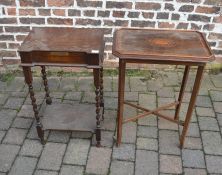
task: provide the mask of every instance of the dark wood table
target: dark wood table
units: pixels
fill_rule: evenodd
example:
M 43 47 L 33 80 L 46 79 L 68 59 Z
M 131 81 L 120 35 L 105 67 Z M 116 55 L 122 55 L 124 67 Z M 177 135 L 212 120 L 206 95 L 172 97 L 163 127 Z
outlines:
M 86 131 L 96 132 L 97 146 L 100 146 L 101 135 L 100 126 L 100 122 L 104 116 L 103 83 L 103 59 L 104 43 L 103 39 L 104 33 L 102 29 L 84 29 L 62 28 L 34 28 L 26 38 L 19 49 L 20 57 L 21 55 L 21 64 L 24 73 L 25 81 L 28 84 L 30 96 L 36 121 L 37 132 L 42 144 L 45 144 L 44 135 L 44 130 L 63 130 Z M 52 104 L 47 81 L 45 66 L 60 66 L 83 67 L 90 69 L 93 69 L 94 81 L 96 98 L 96 122 L 93 117 L 90 105 L 77 105 L 77 106 L 61 104 Z M 40 118 L 33 89 L 32 82 L 33 81 L 31 69 L 34 66 L 41 66 L 42 76 L 46 94 L 46 103 L 48 104 L 44 113 L 43 119 Z M 103 108 L 101 113 L 100 108 Z
M 118 126 L 117 131 L 117 146 L 121 144 L 122 130 L 122 124 L 132 121 L 135 121 L 150 114 L 154 114 L 157 116 L 172 122 L 183 126 L 182 134 L 180 137 L 180 147 L 183 147 L 185 138 L 195 103 L 201 83 L 205 64 L 215 59 L 202 33 L 194 31 L 165 30 L 133 29 L 120 29 L 115 32 L 113 47 L 113 54 L 119 58 L 119 80 L 118 103 L 118 107 L 117 122 Z M 126 63 L 164 64 L 171 65 L 185 65 L 185 69 L 179 96 L 177 101 L 165 105 L 154 110 L 150 110 L 128 102 L 124 100 L 125 73 Z M 184 122 L 179 120 L 179 114 L 189 73 L 190 67 L 192 66 L 197 66 L 197 72 L 190 101 L 185 120 Z M 124 104 L 131 106 L 144 111 L 143 113 L 131 118 L 123 120 L 123 108 Z M 163 114 L 160 111 L 173 106 L 176 107 L 174 118 Z

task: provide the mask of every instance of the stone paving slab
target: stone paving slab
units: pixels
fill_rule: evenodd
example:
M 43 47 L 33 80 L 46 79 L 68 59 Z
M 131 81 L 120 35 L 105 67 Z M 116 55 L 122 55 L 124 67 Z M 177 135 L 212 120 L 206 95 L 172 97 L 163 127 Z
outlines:
M 191 175 L 222 174 L 222 101 L 222 73 L 214 75 L 205 74 L 204 80 L 197 101 L 185 142 L 184 149 L 179 149 L 179 135 L 182 131 L 182 127 L 152 115 L 124 125 L 122 143 L 120 147 L 116 147 L 115 141 L 116 133 L 116 120 L 118 96 L 118 77 L 104 76 L 105 120 L 101 122 L 102 135 L 101 148 L 95 147 L 95 134 L 79 132 L 45 131 L 45 138 L 48 142 L 44 146 L 40 143 L 36 131 L 33 112 L 30 98 L 28 94 L 27 86 L 24 86 L 24 77 L 16 77 L 10 82 L 0 82 L 0 175 L 69 175 L 73 174 L 78 175 L 158 175 L 180 174 Z M 182 74 L 181 72 L 171 71 L 165 72 L 161 70 L 157 77 L 150 80 L 143 76 L 137 77 L 126 77 L 126 86 L 125 99 L 149 109 L 153 109 L 163 104 L 174 101 L 178 97 Z M 55 77 L 48 77 L 50 92 L 54 104 L 59 102 L 73 104 L 78 103 L 95 103 L 95 96 L 92 77 Z M 180 119 L 184 120 L 190 99 L 192 83 L 194 80 L 193 72 L 191 72 L 185 94 L 180 113 Z M 39 108 L 44 102 L 45 93 L 41 77 L 34 77 L 34 86 L 36 101 Z M 143 112 L 125 105 L 124 117 L 128 118 Z M 174 113 L 174 108 L 160 112 L 173 117 Z M 95 118 L 95 113 L 91 115 Z

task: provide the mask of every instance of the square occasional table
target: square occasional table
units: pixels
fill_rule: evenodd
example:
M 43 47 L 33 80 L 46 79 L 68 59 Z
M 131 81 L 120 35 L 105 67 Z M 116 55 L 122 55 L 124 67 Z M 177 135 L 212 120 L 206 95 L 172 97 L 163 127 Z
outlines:
M 42 144 L 45 144 L 44 135 L 44 130 L 65 130 L 91 132 L 95 131 L 96 135 L 97 146 L 100 146 L 101 135 L 100 126 L 100 122 L 104 116 L 103 84 L 103 63 L 104 41 L 103 42 L 104 32 L 102 29 L 90 29 L 56 28 L 34 28 L 26 38 L 19 49 L 19 53 L 21 57 L 21 65 L 23 69 L 25 80 L 28 86 L 36 123 L 37 132 Z M 84 67 L 84 68 L 93 69 L 94 80 L 96 99 L 95 97 L 96 105 L 96 109 L 88 104 L 71 105 L 65 104 L 52 104 L 47 81 L 45 66 Z M 37 106 L 32 83 L 33 81 L 31 67 L 40 65 L 45 90 L 46 104 L 47 102 L 46 108 L 43 113 L 43 118 L 41 119 Z M 95 118 L 93 114 L 93 113 L 95 113 Z
M 153 114 L 169 121 L 184 126 L 180 138 L 180 146 L 182 149 L 195 103 L 201 83 L 205 64 L 215 59 L 202 33 L 195 31 L 164 30 L 135 29 L 121 29 L 116 31 L 114 35 L 113 54 L 119 58 L 119 89 L 118 94 L 117 133 L 117 146 L 121 144 L 122 130 L 122 125 L 128 122 L 135 121 L 150 114 Z M 176 101 L 153 110 L 148 109 L 128 102 L 124 100 L 125 73 L 126 63 L 164 64 L 171 65 L 185 65 L 185 69 L 181 87 L 179 94 L 178 100 Z M 192 66 L 197 66 L 197 72 L 193 89 L 185 120 L 184 122 L 179 120 L 179 114 L 189 73 L 190 67 Z M 123 120 L 123 108 L 124 104 L 145 111 L 143 113 L 131 118 Z M 173 106 L 176 107 L 174 118 L 163 114 L 159 111 L 172 107 Z

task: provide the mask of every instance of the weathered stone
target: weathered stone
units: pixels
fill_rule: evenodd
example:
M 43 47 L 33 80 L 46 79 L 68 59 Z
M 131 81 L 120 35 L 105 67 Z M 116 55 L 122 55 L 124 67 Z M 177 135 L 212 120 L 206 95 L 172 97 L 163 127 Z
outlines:
M 156 104 L 156 95 L 144 94 L 139 94 L 139 105 L 142 107 L 150 109 L 155 109 L 157 105 Z
M 0 105 L 4 105 L 8 97 L 8 94 L 0 94 Z
M 158 174 L 158 153 L 153 151 L 137 150 L 136 153 L 136 162 L 135 171 L 135 175 L 139 175 L 154 174 Z
M 219 131 L 219 127 L 216 119 L 215 118 L 207 117 L 201 117 L 200 116 L 199 121 L 200 130 L 206 130 L 215 131 Z
M 143 81 L 144 77 L 133 77 L 131 78 L 130 79 L 130 87 L 131 91 L 135 91 L 142 92 L 147 91 L 147 85 L 146 81 Z
M 164 84 L 167 86 L 178 86 L 179 84 L 179 80 L 178 76 L 176 72 L 166 72 L 165 74 L 164 72 L 163 78 Z
M 8 99 L 5 105 L 4 104 L 4 108 L 17 109 L 19 109 L 22 105 L 24 101 L 24 98 L 17 98 L 12 97 L 8 98 Z
M 19 151 L 20 147 L 15 145 L 12 145 L 0 144 L 0 171 L 3 172 L 8 172 L 10 170 L 12 163 L 13 163 L 16 156 Z
M 92 138 L 93 135 L 92 132 L 83 132 L 79 131 L 81 132 L 75 131 L 73 131 L 71 136 L 72 138 L 83 139 L 88 139 Z
M 162 118 L 159 118 L 158 123 L 158 125 L 159 129 L 163 129 L 174 130 L 178 130 L 178 125 Z M 174 119 L 175 111 L 173 110 L 165 110 L 162 112 L 161 113 L 166 115 L 172 118 L 173 119 Z
M 160 172 L 167 173 L 181 174 L 182 172 L 182 162 L 180 157 L 178 156 L 164 155 L 160 155 Z
M 40 170 L 36 170 L 34 175 L 58 175 L 58 172 L 54 171 Z
M 104 103 L 106 109 L 117 109 L 117 106 L 118 102 L 117 104 L 118 99 L 117 98 L 113 98 L 107 97 L 103 100 L 105 101 L 105 105 Z
M 86 173 L 91 174 L 101 174 L 99 175 L 107 174 L 108 172 L 109 167 L 110 163 L 111 155 L 111 149 L 107 148 L 103 148 L 91 147 L 89 154 L 89 155 L 86 168 Z
M 113 145 L 113 140 L 114 142 L 113 135 L 114 137 L 114 132 L 105 131 L 101 131 L 101 145 L 104 147 L 112 147 Z M 92 144 L 94 146 L 96 146 L 96 136 L 95 134 L 93 135 Z
M 85 91 L 94 91 L 93 78 L 91 77 L 79 77 L 78 82 L 78 90 Z
M 25 140 L 25 141 L 21 149 L 20 154 L 20 155 L 27 156 L 35 157 L 39 157 L 41 153 L 43 147 L 41 143 L 37 140 L 27 140 L 29 139 Z
M 82 102 L 85 103 L 95 103 L 96 102 L 95 98 L 96 96 L 94 92 L 84 92 L 83 95 Z
M 196 106 L 196 111 L 197 115 L 203 117 L 201 116 L 211 117 L 215 117 L 215 114 L 213 109 L 211 108 L 197 107 Z
M 184 174 L 187 175 L 198 175 L 196 174 L 201 175 L 207 175 L 207 173 L 205 169 L 198 169 L 194 168 L 196 169 L 190 168 L 184 168 Z
M 133 175 L 134 173 L 134 164 L 131 162 L 121 161 L 115 160 L 111 162 L 110 175 Z
M 186 137 L 186 139 L 184 143 L 184 148 L 193 149 L 202 149 L 202 143 L 200 138 L 188 137 Z
M 136 136 L 137 126 L 135 122 L 129 122 L 131 123 L 127 123 L 123 125 L 122 132 L 122 142 L 125 143 L 135 143 L 136 141 Z
M 210 94 L 212 101 L 222 101 L 222 91 L 210 91 Z
M 48 138 L 48 141 L 56 142 L 67 143 L 69 140 L 71 133 L 71 132 L 54 131 L 51 131 Z
M 9 129 L 6 135 L 4 141 L 3 139 L 3 143 L 17 144 L 20 145 L 22 144 L 25 138 L 28 131 L 23 129 L 20 129 L 12 128 L 10 129 Z
M 118 77 L 113 77 L 113 91 L 118 91 Z M 125 89 L 126 93 L 128 91 L 130 91 L 129 82 L 129 78 L 127 77 L 125 77 Z
M 203 153 L 201 150 L 193 150 L 183 149 L 182 152 L 183 166 L 185 167 L 200 168 L 205 168 L 204 154 Z
M 17 116 L 13 122 L 12 127 L 26 129 L 30 128 L 31 125 L 33 121 L 32 119 L 18 117 Z
M 15 162 L 12 167 L 11 172 L 10 170 L 9 175 L 32 175 L 34 171 L 37 161 L 37 158 L 25 157 L 17 157 L 17 160 L 16 158 Z
M 222 155 L 222 141 L 221 136 L 219 132 L 215 132 L 205 131 L 201 133 L 202 137 L 203 144 L 203 148 L 206 154 L 221 155 Z
M 207 96 L 198 96 L 196 102 L 196 106 L 205 107 L 212 107 L 212 104 L 210 98 Z
M 123 160 L 130 161 L 134 161 L 135 159 L 135 145 L 131 144 L 121 144 L 121 146 L 119 147 L 114 147 L 113 150 L 113 156 L 112 154 L 113 159 Z
M 186 115 L 187 115 L 188 107 L 189 105 L 186 103 L 182 103 L 179 116 L 180 120 L 185 121 Z M 191 120 L 191 122 L 196 122 L 197 120 L 195 112 L 195 110 L 193 110 Z
M 15 77 L 8 87 L 7 87 L 6 91 L 21 91 L 24 87 L 25 83 L 24 85 L 24 78 L 22 77 Z
M 222 114 L 217 114 L 217 119 L 220 126 L 222 126 Z
M 138 125 L 149 126 L 157 126 L 157 117 L 154 115 L 149 115 L 148 117 L 140 118 L 138 121 Z
M 178 146 L 179 146 L 179 137 L 178 132 L 174 131 L 164 130 L 160 130 L 159 133 L 159 152 L 163 154 L 171 154 L 180 155 L 180 150 Z
M 6 109 L 4 109 L 0 111 L 0 129 L 3 130 L 8 130 L 12 122 L 16 115 L 16 111 L 14 110 Z
M 200 133 L 199 128 L 197 123 L 190 123 L 188 129 L 186 136 L 195 137 L 200 137 Z M 180 135 L 182 132 L 183 127 L 180 127 Z
M 0 129 L 0 144 L 2 140 L 5 135 L 6 131 L 1 131 Z
M 222 165 L 222 157 L 220 156 L 215 156 L 207 155 L 206 158 L 206 163 L 207 169 L 209 173 L 215 173 L 222 174 L 222 167 L 221 169 Z
M 67 92 L 64 98 L 64 99 L 69 100 L 80 101 L 82 94 L 81 92 Z
M 190 101 L 191 93 L 187 92 L 184 92 L 184 94 L 182 102 L 189 103 Z M 176 100 L 177 100 L 179 96 L 179 92 L 176 92 L 175 94 Z
M 62 99 L 63 98 L 65 93 L 63 92 L 58 92 L 52 91 L 54 92 L 50 92 L 51 99 L 52 98 L 59 99 Z
M 112 77 L 110 77 L 104 76 L 103 79 L 103 83 L 104 91 L 112 91 Z
M 167 104 L 171 103 L 175 101 L 173 97 L 170 98 L 170 97 L 165 98 L 167 97 L 161 98 L 163 97 L 158 97 L 158 107 L 160 107 Z M 167 109 L 173 109 L 173 107 L 169 108 Z
M 27 138 L 32 139 L 39 139 L 39 138 L 37 134 L 36 125 L 34 121 L 28 133 Z M 49 133 L 48 129 L 47 131 L 44 131 L 44 135 L 46 139 Z
M 157 91 L 157 95 L 160 97 L 174 97 L 174 91 L 172 87 L 164 87 L 162 88 Z
M 149 127 L 145 126 L 138 126 L 138 129 L 137 136 L 142 137 L 146 137 L 157 138 L 157 128 L 155 127 L 147 126 Z
M 60 89 L 64 91 L 69 91 L 76 90 L 77 79 L 75 78 L 69 77 L 65 77 L 67 78 L 62 78 L 62 79 L 60 83 Z
M 221 105 L 222 107 L 222 102 L 213 102 L 213 104 L 215 112 L 220 113 L 222 113 L 222 109 Z
M 80 166 L 76 166 L 66 165 L 62 165 L 62 166 L 61 170 L 60 175 L 69 175 L 74 174 L 79 175 L 83 175 L 84 168 Z
M 139 138 L 141 137 L 137 138 L 137 149 L 153 150 L 156 151 L 158 150 L 158 143 L 157 139 L 147 138 Z
M 221 74 L 213 75 L 210 76 L 212 81 L 214 85 L 214 86 L 220 88 L 218 87 L 222 87 L 222 83 L 221 78 L 222 80 L 222 74 L 220 73 Z M 214 0 L 212 0 L 212 1 L 213 1 Z
M 60 84 L 60 79 L 56 77 L 49 77 L 48 80 L 48 86 L 51 91 L 57 90 Z
M 64 153 L 65 153 L 66 145 L 61 143 L 53 143 L 47 142 L 45 146 L 38 163 L 37 167 L 40 169 L 57 170 L 57 172 L 60 168 L 62 161 Z
M 84 165 L 86 165 L 87 158 L 88 152 L 90 146 L 90 142 L 89 140 L 81 139 L 71 139 L 69 143 L 67 149 L 63 162 L 67 164 Z
M 36 103 L 37 105 L 41 105 L 45 97 L 45 92 L 43 91 L 39 92 L 35 92 Z M 30 96 L 28 95 L 24 103 L 26 105 L 31 105 L 32 103 Z

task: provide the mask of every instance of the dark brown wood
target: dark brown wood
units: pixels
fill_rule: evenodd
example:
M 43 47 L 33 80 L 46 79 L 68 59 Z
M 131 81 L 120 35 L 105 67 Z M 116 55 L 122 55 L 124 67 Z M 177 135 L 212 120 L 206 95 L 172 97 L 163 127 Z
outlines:
M 45 144 L 44 135 L 44 131 L 42 129 L 42 125 L 40 120 L 38 111 L 36 101 L 36 99 L 34 95 L 34 92 L 32 84 L 32 79 L 33 81 L 31 69 L 30 67 L 23 67 L 24 77 L 25 75 L 25 81 L 27 84 L 29 88 L 29 92 L 33 108 L 35 120 L 36 120 L 36 126 L 38 137 L 39 137 L 42 144 Z
M 121 142 L 122 134 L 123 115 L 123 108 L 124 98 L 125 82 L 125 72 L 126 64 L 124 60 L 119 60 L 119 79 L 118 84 L 119 82 L 118 87 L 118 103 L 117 120 L 117 146 L 119 146 Z
M 29 34 L 19 49 L 20 57 L 21 55 L 21 65 L 24 66 L 73 66 L 91 68 L 98 68 L 102 67 L 103 59 L 103 55 L 104 45 L 103 37 L 104 33 L 103 29 L 92 29 L 54 28 L 34 28 Z
M 52 102 L 52 100 L 49 94 L 50 92 L 49 91 L 47 77 L 46 73 L 45 66 L 41 66 L 41 70 L 42 76 L 44 87 L 46 93 L 45 98 L 46 96 L 46 102 L 47 104 L 51 104 Z
M 68 109 L 63 105 L 63 111 L 61 107 L 49 105 L 45 115 L 51 114 L 48 117 L 44 118 L 44 129 L 69 130 L 78 129 L 84 131 L 92 129 L 93 125 L 96 134 L 97 146 L 100 146 L 101 135 L 100 126 L 100 106 L 104 108 L 104 102 L 99 99 L 103 97 L 103 85 L 100 86 L 100 83 L 103 83 L 102 78 L 103 78 L 102 71 L 104 44 L 103 37 L 104 33 L 104 29 L 97 29 L 83 28 L 79 29 L 75 28 L 42 28 L 33 28 L 19 49 L 19 53 L 21 57 L 21 63 L 26 81 L 29 86 L 29 89 L 37 122 L 37 129 L 38 135 L 42 142 L 44 142 L 44 134 L 38 115 L 38 111 L 36 106 L 32 84 L 31 66 L 42 66 L 42 74 L 46 95 L 46 103 L 51 105 L 51 100 L 46 75 L 45 66 L 69 66 L 82 67 L 94 69 L 94 82 L 96 89 L 96 122 L 93 124 L 92 119 L 87 121 L 87 117 L 81 116 L 80 113 L 84 115 L 89 111 L 85 109 L 85 114 L 81 109 L 77 109 L 77 112 L 73 112 L 73 109 Z M 62 110 L 57 112 L 60 117 L 59 119 L 56 110 Z M 73 121 L 78 123 L 73 125 Z M 55 112 L 52 114 L 52 108 Z M 71 117 L 70 118 L 70 114 L 75 116 Z M 104 112 L 103 110 L 102 117 L 103 117 Z
M 195 102 L 204 68 L 207 62 L 214 60 L 214 56 L 211 51 L 204 37 L 200 32 L 192 31 L 164 30 L 136 29 L 120 29 L 115 32 L 113 46 L 113 54 L 119 58 L 119 81 L 117 125 L 117 146 L 119 146 L 121 142 L 122 132 L 122 125 L 127 122 L 136 120 L 149 114 L 153 114 L 169 121 L 183 126 L 183 131 L 179 142 L 182 148 L 191 117 Z M 171 117 L 162 114 L 158 111 L 166 108 L 161 107 L 154 110 L 150 110 L 124 101 L 124 92 L 125 68 L 127 63 L 135 63 L 140 64 L 144 63 L 149 64 L 161 64 L 186 65 L 182 82 L 181 88 L 177 102 L 173 103 L 176 107 L 175 117 Z M 198 70 L 195 83 L 186 117 L 185 122 L 179 121 L 179 113 L 189 72 L 190 66 L 198 66 Z M 132 118 L 123 121 L 123 109 L 124 103 L 131 106 L 146 111 L 144 113 Z
M 178 105 L 180 103 L 178 101 L 168 104 L 162 106 L 157 108 L 154 110 L 150 110 L 128 102 L 125 102 L 123 103 L 136 108 L 145 111 L 145 113 L 140 114 L 134 117 L 129 118 L 124 120 L 123 123 L 125 123 L 137 120 L 137 119 L 142 118 L 148 115 L 153 114 L 154 114 L 162 118 L 167 120 L 178 124 L 183 126 L 183 122 L 178 121 L 168 116 L 164 115 L 160 113 L 159 112 L 159 111 L 170 108 L 170 107 Z
M 101 146 L 101 132 L 100 119 L 101 121 L 100 114 L 100 104 L 101 106 L 100 97 L 101 97 L 100 94 L 100 82 L 101 84 L 100 77 L 100 69 L 93 69 L 94 78 L 95 92 L 96 95 L 95 99 L 96 103 L 96 139 L 97 143 L 96 146 L 99 147 Z
M 189 74 L 190 68 L 190 66 L 186 66 L 185 69 L 182 82 L 179 95 L 178 98 L 179 103 L 176 107 L 174 119 L 177 120 L 178 120 L 180 111 L 180 109 L 182 102 L 184 94 L 184 93 L 186 86 Z
M 104 96 L 103 89 L 104 89 L 103 84 L 103 68 L 101 68 L 100 71 L 100 82 L 101 80 L 100 85 L 100 96 L 101 102 L 100 103 L 100 107 L 102 107 L 102 120 L 104 120 L 104 112 L 105 110 L 104 105 L 104 101 L 103 94 Z
M 196 99 L 198 94 L 202 79 L 203 76 L 204 66 L 199 66 L 197 70 L 197 72 L 194 84 L 193 90 L 192 92 L 190 101 L 187 112 L 184 125 L 182 133 L 180 139 L 180 147 L 183 148 L 185 138 L 189 125 L 190 121 L 192 116 L 193 110 L 195 106 Z
M 211 61 L 215 59 L 202 33 L 195 31 L 168 30 L 163 30 L 141 29 L 121 29 L 116 31 L 114 37 L 113 50 L 113 54 L 121 59 L 125 59 L 148 60 L 158 64 L 161 60 L 167 64 L 170 62 L 176 63 L 178 64 L 190 62 L 199 63 L 205 63 Z

